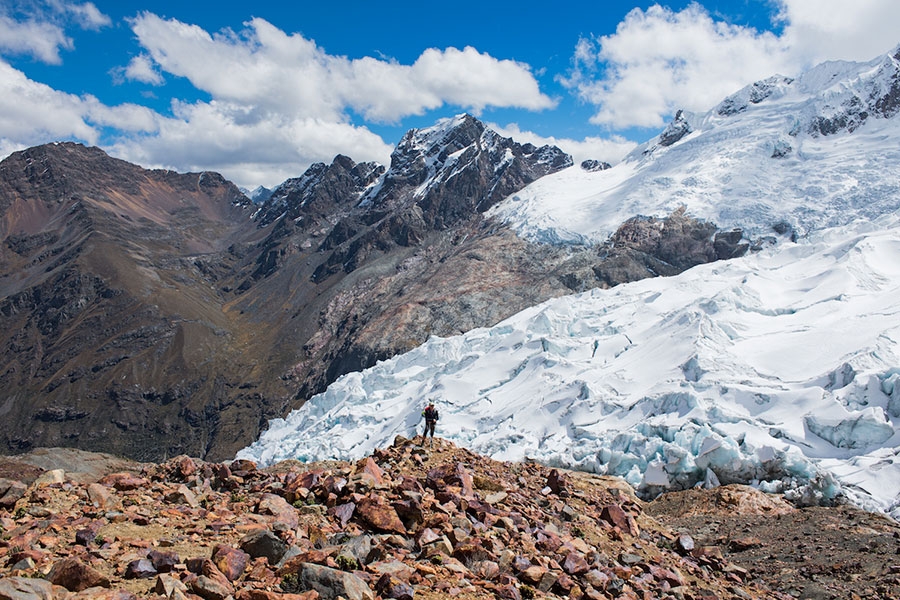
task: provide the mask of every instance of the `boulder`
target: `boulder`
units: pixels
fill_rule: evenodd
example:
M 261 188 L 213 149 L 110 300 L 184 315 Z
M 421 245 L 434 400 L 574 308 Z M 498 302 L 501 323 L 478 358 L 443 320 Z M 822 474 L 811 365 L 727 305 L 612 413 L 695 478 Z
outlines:
M 74 557 L 68 557 L 55 563 L 46 578 L 52 583 L 63 587 L 72 592 L 78 592 L 93 587 L 110 587 L 109 579 L 91 566 Z

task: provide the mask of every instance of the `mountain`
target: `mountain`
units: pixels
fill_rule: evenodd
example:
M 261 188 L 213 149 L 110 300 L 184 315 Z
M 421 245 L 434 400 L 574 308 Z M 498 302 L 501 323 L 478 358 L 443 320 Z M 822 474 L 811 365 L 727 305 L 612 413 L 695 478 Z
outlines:
M 657 220 L 632 220 L 608 246 L 573 251 L 529 242 L 484 214 L 522 186 L 571 165 L 571 159 L 557 148 L 522 145 L 496 134 L 471 116 L 463 115 L 405 135 L 387 168 L 337 155 L 331 164 L 317 164 L 277 187 L 258 205 L 217 174 L 149 171 L 76 144 L 51 144 L 16 153 L 0 163 L 0 381 L 4 390 L 0 443 L 11 453 L 35 447 L 68 446 L 155 461 L 181 453 L 212 459 L 228 457 L 255 440 L 269 419 L 282 416 L 339 377 L 418 346 L 431 335 L 452 335 L 493 324 L 541 301 L 579 290 L 678 270 L 743 251 L 740 232 L 724 232 L 714 241 L 715 226 L 678 213 Z
M 740 482 L 783 494 L 799 504 L 851 502 L 900 516 L 900 353 L 900 271 L 900 176 L 895 168 L 900 151 L 900 124 L 895 103 L 900 87 L 900 51 L 866 63 L 827 63 L 793 80 L 777 77 L 747 87 L 702 116 L 679 113 L 666 130 L 613 168 L 597 171 L 569 168 L 547 176 L 515 193 L 488 212 L 526 238 L 573 250 L 605 239 L 665 240 L 661 217 L 676 209 L 740 230 L 753 241 L 753 252 L 726 262 L 700 265 L 667 279 L 654 279 L 548 300 L 493 326 L 453 337 L 434 337 L 416 350 L 340 379 L 287 418 L 273 421 L 261 439 L 238 454 L 264 463 L 289 456 L 309 460 L 358 457 L 416 429 L 425 400 L 436 400 L 443 416 L 438 434 L 483 454 L 502 459 L 534 458 L 546 463 L 624 477 L 647 497 L 671 490 Z M 619 223 L 637 213 L 628 225 L 645 225 L 633 233 Z M 617 251 L 618 243 L 609 241 L 599 247 Z
M 873 219 L 897 209 L 900 185 L 891 166 L 900 159 L 898 112 L 900 108 L 900 46 L 891 53 L 866 63 L 826 62 L 794 79 L 777 76 L 746 86 L 703 115 L 680 112 L 663 133 L 642 144 L 613 169 L 596 172 L 568 168 L 527 187 L 491 212 L 528 239 L 552 243 L 596 243 L 604 241 L 623 221 L 637 214 L 667 214 L 685 204 L 690 215 L 713 222 L 723 229 L 740 227 L 746 237 L 755 239 L 786 231 L 798 236 L 825 228 L 849 224 L 855 219 Z

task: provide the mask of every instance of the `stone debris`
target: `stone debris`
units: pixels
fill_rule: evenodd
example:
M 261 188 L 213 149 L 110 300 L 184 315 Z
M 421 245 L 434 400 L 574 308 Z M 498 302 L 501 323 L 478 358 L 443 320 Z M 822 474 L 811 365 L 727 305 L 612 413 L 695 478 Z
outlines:
M 0 599 L 150 598 L 172 600 L 362 600 L 389 599 L 668 598 L 684 600 L 788 597 L 764 588 L 748 571 L 726 561 L 718 547 L 695 546 L 689 535 L 672 532 L 644 512 L 642 503 L 623 482 L 524 463 L 502 463 L 471 453 L 439 438 L 427 449 L 400 437 L 393 445 L 355 463 L 302 464 L 292 461 L 261 470 L 247 460 L 218 465 L 183 456 L 133 472 L 109 474 L 97 483 L 77 483 L 58 473 L 39 484 L 23 485 L 16 501 L 0 510 Z M 732 542 L 749 546 L 759 542 L 748 536 Z M 16 482 L 2 482 L 0 493 L 15 487 Z

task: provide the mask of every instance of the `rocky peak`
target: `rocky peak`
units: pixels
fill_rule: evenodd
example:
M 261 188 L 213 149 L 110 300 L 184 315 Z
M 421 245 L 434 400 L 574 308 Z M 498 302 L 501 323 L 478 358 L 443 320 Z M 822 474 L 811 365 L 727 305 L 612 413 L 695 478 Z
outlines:
M 506 196 L 540 177 L 572 165 L 571 157 L 555 147 L 516 143 L 510 138 L 504 138 L 470 115 L 466 114 L 443 120 L 433 127 L 407 132 L 392 156 L 391 166 L 385 175 L 383 184 L 372 192 L 365 201 L 377 206 L 417 204 L 421 210 L 426 223 L 440 230 L 486 210 Z
M 363 193 L 384 171 L 384 167 L 373 162 L 357 163 L 347 156 L 337 155 L 329 166 L 322 162 L 311 165 L 300 177 L 289 179 L 278 186 L 256 214 L 255 218 L 259 227 L 264 227 L 284 215 L 291 220 L 328 212 L 337 206 L 355 204 Z
M 665 147 L 670 146 L 680 140 L 693 130 L 684 115 L 684 111 L 679 109 L 674 118 L 659 137 L 659 145 Z

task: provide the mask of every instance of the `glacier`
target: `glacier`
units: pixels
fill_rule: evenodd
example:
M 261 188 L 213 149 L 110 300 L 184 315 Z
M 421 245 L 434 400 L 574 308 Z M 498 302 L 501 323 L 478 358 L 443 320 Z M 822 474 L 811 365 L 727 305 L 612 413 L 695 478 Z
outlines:
M 592 173 L 573 167 L 542 178 L 493 208 L 490 213 L 528 239 L 553 244 L 591 244 L 604 241 L 623 221 L 638 214 L 662 216 L 678 207 L 762 241 L 759 251 L 738 259 L 701 265 L 672 278 L 658 278 L 558 298 L 526 310 L 494 326 L 450 338 L 432 338 L 418 348 L 361 372 L 347 374 L 284 419 L 274 419 L 258 441 L 237 454 L 265 465 L 281 460 L 356 459 L 391 443 L 395 437 L 421 434 L 421 409 L 432 399 L 442 413 L 437 435 L 500 460 L 526 460 L 623 477 L 647 498 L 669 490 L 737 482 L 784 495 L 801 505 L 850 502 L 900 518 L 900 174 L 900 121 L 891 114 L 862 116 L 845 110 L 886 90 L 900 93 L 900 51 L 867 63 L 827 63 L 796 79 L 774 77 L 743 89 L 704 115 L 684 114 L 684 136 L 665 146 L 655 137 L 611 169 Z M 844 123 L 836 131 L 822 123 Z

